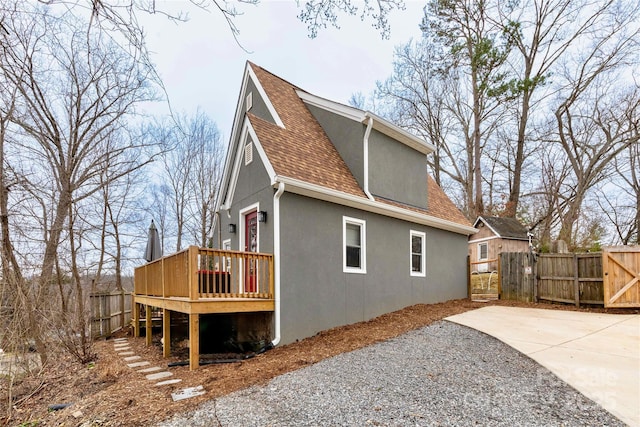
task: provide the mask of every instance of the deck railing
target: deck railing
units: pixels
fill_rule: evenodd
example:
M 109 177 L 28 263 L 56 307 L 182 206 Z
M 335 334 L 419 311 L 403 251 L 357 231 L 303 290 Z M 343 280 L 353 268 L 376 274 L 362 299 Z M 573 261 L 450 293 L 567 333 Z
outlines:
M 135 269 L 134 276 L 134 290 L 136 295 L 142 295 L 169 298 L 175 297 L 193 300 L 213 298 L 273 298 L 274 286 L 273 255 L 268 254 L 201 248 L 192 246 L 187 249 L 151 262 Z

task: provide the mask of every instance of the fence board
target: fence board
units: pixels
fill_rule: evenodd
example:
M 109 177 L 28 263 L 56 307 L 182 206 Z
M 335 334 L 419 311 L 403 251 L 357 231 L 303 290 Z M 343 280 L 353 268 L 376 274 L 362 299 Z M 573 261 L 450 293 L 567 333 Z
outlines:
M 502 289 L 501 299 L 524 301 L 535 301 L 539 300 L 577 304 L 603 304 L 604 300 L 602 275 L 603 269 L 602 254 L 598 253 L 576 254 L 539 254 L 534 258 L 530 253 L 502 253 L 501 258 L 501 285 Z M 524 274 L 529 266 L 532 274 Z
M 96 293 L 90 294 L 89 298 L 91 311 L 91 317 L 90 321 L 91 335 L 94 338 L 110 336 L 113 333 L 130 323 L 132 314 L 131 293 L 122 291 L 122 292 L 115 291 L 115 292 Z M 122 323 L 124 317 L 124 326 Z M 124 310 L 124 316 L 122 315 Z

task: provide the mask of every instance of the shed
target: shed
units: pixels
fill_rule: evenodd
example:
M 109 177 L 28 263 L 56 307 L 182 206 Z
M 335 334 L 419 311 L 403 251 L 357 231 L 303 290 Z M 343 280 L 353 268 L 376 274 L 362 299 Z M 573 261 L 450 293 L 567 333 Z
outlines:
M 497 259 L 500 253 L 505 252 L 525 252 L 529 251 L 529 244 L 528 231 L 516 218 L 507 218 L 492 216 L 479 216 L 473 225 L 478 231 L 470 236 L 468 241 L 469 247 L 469 254 L 472 265 L 472 270 L 479 272 L 493 271 L 497 269 Z

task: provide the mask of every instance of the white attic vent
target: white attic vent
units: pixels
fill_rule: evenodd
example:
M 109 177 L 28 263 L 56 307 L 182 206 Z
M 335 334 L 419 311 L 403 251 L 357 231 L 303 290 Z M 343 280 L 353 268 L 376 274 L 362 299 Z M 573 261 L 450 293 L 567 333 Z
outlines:
M 246 97 L 245 105 L 247 113 L 252 107 L 252 92 L 249 92 L 249 93 Z
M 247 165 L 251 163 L 253 158 L 253 146 L 252 142 L 247 142 L 247 143 L 244 148 L 244 153 L 245 165 Z

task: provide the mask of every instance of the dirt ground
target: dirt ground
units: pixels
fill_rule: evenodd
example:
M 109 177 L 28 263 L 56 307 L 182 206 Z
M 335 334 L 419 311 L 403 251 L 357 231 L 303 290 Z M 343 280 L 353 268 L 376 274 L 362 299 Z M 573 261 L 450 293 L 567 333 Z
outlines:
M 318 362 L 326 358 L 366 346 L 430 324 L 446 317 L 490 304 L 570 310 L 575 310 L 573 306 L 495 301 L 488 303 L 477 303 L 465 299 L 436 304 L 412 306 L 365 322 L 332 329 L 295 343 L 279 347 L 242 362 L 201 366 L 199 370 L 190 372 L 187 366 L 167 368 L 176 377 L 183 381 L 174 385 L 156 387 L 141 374 L 134 371 L 114 352 L 113 339 L 95 342 L 98 359 L 90 365 L 79 365 L 62 356 L 48 366 L 40 376 L 14 385 L 12 391 L 17 403 L 11 412 L 11 418 L 7 418 L 6 408 L 7 396 L 6 383 L 1 383 L 0 397 L 3 401 L 0 425 L 39 426 L 146 426 L 167 418 L 174 414 L 192 409 L 203 402 L 252 385 L 264 383 L 277 376 Z M 163 360 L 161 348 L 157 345 L 146 348 L 144 338 L 127 337 L 133 351 L 154 366 L 166 368 L 168 363 L 178 361 L 176 357 Z M 201 385 L 206 389 L 205 395 L 176 402 L 172 401 L 171 392 Z M 48 411 L 49 405 L 72 403 L 69 407 L 56 411 Z M 604 312 L 603 308 L 581 310 Z

